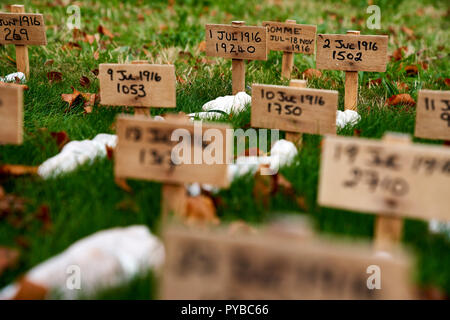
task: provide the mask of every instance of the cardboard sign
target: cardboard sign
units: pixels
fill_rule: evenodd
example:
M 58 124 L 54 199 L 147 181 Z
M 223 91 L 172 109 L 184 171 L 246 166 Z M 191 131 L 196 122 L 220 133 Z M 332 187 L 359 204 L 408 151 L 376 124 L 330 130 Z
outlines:
M 244 235 L 230 235 L 225 232 L 209 232 L 194 230 L 189 231 L 184 229 L 171 227 L 165 234 L 166 261 L 161 289 L 163 299 L 197 300 L 224 299 L 222 300 L 243 299 L 261 300 L 270 299 L 412 299 L 409 283 L 409 265 L 407 257 L 403 255 L 390 259 L 375 258 L 371 249 L 367 247 L 353 246 L 320 241 L 304 241 L 274 234 Z M 367 282 L 371 274 L 367 272 L 368 266 L 379 266 L 381 274 L 381 289 L 368 289 Z
M 308 54 L 314 54 L 316 34 L 316 25 L 307 25 L 276 22 L 266 21 L 262 25 L 268 29 L 268 39 L 267 44 L 269 50 L 290 52 Z
M 206 24 L 206 52 L 207 56 L 213 56 L 234 59 L 257 60 L 267 60 L 267 30 L 265 27 L 249 26 L 236 26 L 216 24 Z
M 316 134 L 336 134 L 336 113 L 338 102 L 338 91 L 300 88 L 271 85 L 266 85 L 254 84 L 252 87 L 252 101 L 251 124 L 254 127 L 277 129 L 293 132 Z
M 20 13 L 0 13 L 0 44 L 29 45 L 47 45 L 46 30 L 42 14 Z
M 386 144 L 381 141 L 357 138 L 337 137 L 328 136 L 324 139 L 321 166 L 318 202 L 323 206 L 380 214 L 397 217 L 404 216 L 415 218 L 450 220 L 450 214 L 448 207 L 448 192 L 450 188 L 450 148 L 446 148 L 419 144 L 411 145 Z
M 423 138 L 434 139 L 450 140 L 450 91 L 426 90 L 420 90 L 418 94 L 418 98 L 416 116 L 415 136 Z
M 23 140 L 23 92 L 20 86 L 0 84 L 0 144 L 21 144 Z
M 317 38 L 317 46 L 316 63 L 317 69 L 353 71 L 385 72 L 387 61 L 387 52 L 388 36 L 384 35 L 377 36 L 373 35 L 332 34 L 319 34 Z
M 132 64 L 100 64 L 99 69 L 100 91 L 100 101 L 101 105 L 120 106 L 151 107 L 162 107 L 171 108 L 176 107 L 176 86 L 175 69 L 173 65 Z
M 228 186 L 227 170 L 232 156 L 227 153 L 231 151 L 232 131 L 228 125 L 214 124 L 209 124 L 198 122 L 194 123 L 184 119 L 167 119 L 163 121 L 152 120 L 144 116 L 130 116 L 120 115 L 117 120 L 117 128 L 118 142 L 115 154 L 115 177 L 143 179 L 173 183 L 206 183 L 224 187 Z M 181 150 L 182 143 L 188 147 Z M 214 157 L 208 157 L 212 152 Z M 205 137 L 212 134 L 210 138 Z

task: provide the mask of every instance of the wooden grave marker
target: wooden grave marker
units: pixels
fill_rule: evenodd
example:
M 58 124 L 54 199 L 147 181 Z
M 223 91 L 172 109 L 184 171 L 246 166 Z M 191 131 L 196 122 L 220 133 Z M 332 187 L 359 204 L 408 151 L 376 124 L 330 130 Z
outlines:
M 378 250 L 388 250 L 395 244 L 400 241 L 403 222 L 399 221 L 405 217 L 425 220 L 429 219 L 450 220 L 447 195 L 450 188 L 450 149 L 435 146 L 420 144 L 411 144 L 409 136 L 389 134 L 381 141 L 360 138 L 338 137 L 326 136 L 323 143 L 319 186 L 318 203 L 323 206 L 376 214 L 384 217 L 377 220 L 375 228 L 375 244 Z
M 23 90 L 21 86 L 13 84 L 0 84 L 0 144 L 21 144 L 23 141 Z
M 317 38 L 317 44 L 316 65 L 317 69 L 322 69 L 341 70 L 345 71 L 345 110 L 357 110 L 358 86 L 358 71 L 379 72 L 385 72 L 387 63 L 387 53 L 388 35 L 359 35 L 360 31 L 348 31 L 347 34 L 319 34 Z
M 296 24 L 296 21 L 287 19 L 285 23 L 269 21 L 265 21 L 262 25 L 268 29 L 268 36 L 267 45 L 269 50 L 279 51 L 283 51 L 281 76 L 289 79 L 291 76 L 294 60 L 294 53 L 310 54 L 314 54 L 316 38 L 316 25 L 310 25 Z
M 411 266 L 409 257 L 400 251 L 390 259 L 376 257 L 370 247 L 356 244 L 351 245 L 316 239 L 298 239 L 266 232 L 254 235 L 244 234 L 236 234 L 231 237 L 228 232 L 220 230 L 195 230 L 178 227 L 170 227 L 165 232 L 163 237 L 166 250 L 166 260 L 161 287 L 161 299 L 204 300 L 218 299 L 222 300 L 249 299 L 253 300 L 292 299 L 411 299 L 415 298 L 410 282 Z M 367 271 L 369 266 L 379 266 L 381 273 L 381 290 L 369 289 L 368 284 L 370 275 Z
M 222 124 L 210 124 L 203 122 L 191 122 L 187 118 L 174 116 L 168 117 L 163 121 L 154 120 L 142 115 L 133 116 L 127 115 L 119 115 L 116 126 L 118 139 L 115 155 L 114 171 L 117 178 L 129 178 L 150 180 L 163 182 L 163 216 L 172 211 L 181 216 L 186 208 L 186 191 L 183 183 L 205 183 L 222 187 L 226 187 L 229 183 L 227 174 L 228 164 L 231 160 L 232 155 L 228 154 L 231 149 L 228 144 L 233 142 L 230 126 Z M 215 154 L 218 158 L 216 163 L 206 162 L 202 152 L 211 152 L 215 144 L 219 144 Z M 172 148 L 177 148 L 180 142 L 170 140 L 173 134 L 177 134 L 177 140 L 182 136 L 183 142 L 189 141 L 189 147 L 181 152 L 178 148 L 172 153 Z M 210 143 L 202 141 L 210 128 L 214 138 Z M 174 162 L 172 156 L 178 156 L 185 161 L 178 163 Z M 216 134 L 220 134 L 222 138 L 217 138 Z
M 303 80 L 291 80 L 290 87 L 274 85 L 269 85 L 253 84 L 252 89 L 252 99 L 251 126 L 265 128 L 278 129 L 286 131 L 286 139 L 293 142 L 300 148 L 301 143 L 302 133 L 319 134 L 336 134 L 336 113 L 338 102 L 338 91 L 305 88 L 307 82 Z
M 233 21 L 232 25 L 212 24 L 206 24 L 206 55 L 209 56 L 232 59 L 232 91 L 233 95 L 245 90 L 245 60 L 267 60 L 267 31 L 266 27 L 258 26 L 245 26 L 245 21 Z
M 144 114 L 149 115 L 149 107 L 176 108 L 176 86 L 175 67 L 172 65 L 161 65 L 149 64 L 145 61 L 136 61 L 129 64 L 100 64 L 99 69 L 100 91 L 100 104 L 114 106 L 128 106 L 135 107 L 136 114 Z
M 28 45 L 47 45 L 46 30 L 43 15 L 39 14 L 25 13 L 25 9 L 23 5 L 11 5 L 11 13 L 0 13 L 0 44 L 5 45 L 10 44 L 14 44 L 16 48 L 16 59 L 17 71 L 24 73 L 28 78 L 29 74 L 29 66 Z
M 420 90 L 418 94 L 418 99 L 416 113 L 415 136 L 417 137 L 431 139 L 439 139 L 447 141 L 450 141 L 450 91 L 428 90 Z

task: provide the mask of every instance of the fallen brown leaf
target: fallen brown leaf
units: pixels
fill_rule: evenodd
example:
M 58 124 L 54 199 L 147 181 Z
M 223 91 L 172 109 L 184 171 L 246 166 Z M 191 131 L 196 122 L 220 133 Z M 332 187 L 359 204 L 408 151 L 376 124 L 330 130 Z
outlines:
M 201 52 L 205 52 L 206 50 L 206 43 L 205 41 L 201 41 L 198 46 L 199 51 Z
M 59 150 L 61 151 L 64 146 L 69 142 L 70 142 L 70 139 L 68 135 L 65 131 L 61 131 L 59 132 L 50 132 L 50 134 L 54 140 L 55 140 Z
M 89 88 L 90 84 L 90 81 L 88 77 L 84 76 L 82 76 L 79 81 L 81 86 L 86 87 L 84 88 Z
M 0 246 L 0 275 L 6 270 L 10 268 L 15 266 L 17 263 L 20 255 L 18 250 Z
M 131 193 L 133 192 L 132 188 L 128 185 L 126 179 L 120 178 L 115 177 L 114 179 L 115 183 L 118 187 L 126 192 Z
M 409 94 L 405 93 L 401 94 L 394 95 L 387 99 L 385 105 L 392 106 L 398 105 L 415 106 L 416 103 Z
M 12 300 L 44 300 L 47 294 L 48 290 L 48 289 L 38 284 L 34 283 L 30 281 L 25 277 L 20 280 L 19 285 L 19 289 L 15 296 Z
M 200 195 L 195 197 L 188 197 L 186 207 L 186 215 L 185 219 L 188 224 L 194 224 L 199 223 L 203 224 L 208 223 L 206 224 L 212 223 L 210 224 L 219 225 L 220 221 L 217 215 L 213 200 L 211 198 L 204 195 Z
M 320 70 L 310 68 L 310 69 L 305 70 L 302 74 L 304 79 L 306 79 L 310 80 L 314 78 L 320 78 L 322 75 L 321 71 L 318 71 Z
M 50 83 L 61 82 L 63 76 L 61 72 L 53 71 L 47 73 L 47 77 Z
M 417 66 L 413 65 L 410 65 L 405 67 L 405 71 L 408 76 L 413 76 L 418 74 L 418 70 Z
M 409 86 L 406 83 L 402 82 L 396 82 L 396 85 L 399 91 L 407 91 L 409 90 Z
M 404 47 L 400 47 L 395 50 L 392 56 L 395 61 L 398 61 L 402 59 L 403 57 L 403 53 L 406 52 L 407 48 L 408 47 L 402 46 Z
M 41 205 L 37 211 L 35 215 L 36 219 L 42 222 L 43 226 L 43 229 L 46 231 L 50 230 L 52 226 L 52 222 L 51 218 L 50 211 L 49 207 L 46 205 Z
M 369 89 L 370 88 L 373 86 L 377 86 L 381 84 L 382 80 L 381 78 L 376 78 L 378 79 L 373 79 L 369 80 L 368 85 Z
M 99 25 L 97 29 L 97 31 L 101 34 L 106 36 L 112 39 L 113 37 L 114 39 L 114 36 L 111 31 L 110 31 L 105 27 L 103 25 Z
M 405 26 L 402 26 L 401 29 L 401 31 L 405 33 L 408 37 L 408 39 L 414 40 L 416 38 L 414 34 L 414 31 L 411 29 Z
M 62 94 L 61 96 L 63 100 L 64 101 L 69 103 L 69 107 L 71 107 L 77 100 L 80 96 L 81 93 L 73 87 L 71 87 L 73 91 L 73 93 L 69 94 Z
M 13 176 L 32 175 L 37 174 L 38 167 L 36 166 L 17 165 L 11 164 L 2 164 L 4 165 L 0 165 L 0 175 Z

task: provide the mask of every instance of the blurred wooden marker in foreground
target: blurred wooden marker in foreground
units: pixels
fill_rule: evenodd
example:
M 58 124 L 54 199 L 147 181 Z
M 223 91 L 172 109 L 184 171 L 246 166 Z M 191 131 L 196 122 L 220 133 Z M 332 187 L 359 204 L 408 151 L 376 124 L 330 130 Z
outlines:
M 413 299 L 410 282 L 410 265 L 408 257 L 400 253 L 391 259 L 385 259 L 375 256 L 370 248 L 358 244 L 352 245 L 314 239 L 298 239 L 276 234 L 272 232 L 253 235 L 247 234 L 236 234 L 232 237 L 226 232 L 212 231 L 189 230 L 171 226 L 164 234 L 166 253 L 166 261 L 161 290 L 161 298 L 166 299 L 197 300 L 220 299 L 249 299 L 253 300 L 280 299 Z
M 186 191 L 183 183 L 204 183 L 222 187 L 228 186 L 228 164 L 231 160 L 231 155 L 226 154 L 232 149 L 226 146 L 232 142 L 230 126 L 220 124 L 194 123 L 183 117 L 172 116 L 163 121 L 153 120 L 143 116 L 136 116 L 120 115 L 117 120 L 117 129 L 118 141 L 115 153 L 115 162 L 114 169 L 116 178 L 129 178 L 149 180 L 163 182 L 163 214 L 166 215 L 171 211 L 180 216 L 184 215 L 186 207 Z
M 450 188 L 450 148 L 410 143 L 409 136 L 388 134 L 380 141 L 360 138 L 334 137 L 328 136 L 324 138 L 322 153 L 319 187 L 318 203 L 323 206 L 376 214 L 389 218 L 388 224 L 385 220 L 378 221 L 376 225 L 376 245 L 378 250 L 390 250 L 393 244 L 401 240 L 402 223 L 397 222 L 405 217 L 424 220 L 435 219 L 446 221 L 450 220 L 447 195 Z

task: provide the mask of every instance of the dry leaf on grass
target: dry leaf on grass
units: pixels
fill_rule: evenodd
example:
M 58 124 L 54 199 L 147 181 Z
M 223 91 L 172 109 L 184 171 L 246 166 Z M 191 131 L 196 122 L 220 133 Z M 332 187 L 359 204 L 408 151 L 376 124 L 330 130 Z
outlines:
M 396 49 L 393 54 L 392 57 L 395 61 L 398 61 L 402 59 L 403 57 L 403 53 L 407 51 L 407 48 L 408 47 L 404 46 Z
M 417 66 L 413 65 L 410 65 L 405 67 L 405 71 L 408 76 L 413 76 L 418 74 L 418 70 Z
M 32 175 L 37 174 L 38 167 L 36 166 L 17 165 L 11 164 L 3 164 L 5 165 L 0 165 L 0 176 L 2 175 L 9 176 L 13 176 Z
M 322 76 L 322 72 L 316 69 L 313 69 L 311 68 L 306 70 L 301 74 L 303 75 L 303 79 L 307 79 L 310 80 L 314 78 L 320 78 Z
M 115 177 L 114 180 L 115 184 L 121 189 L 126 192 L 131 193 L 133 192 L 132 188 L 128 185 L 126 179 Z
M 35 214 L 36 219 L 42 222 L 43 225 L 42 226 L 45 231 L 49 231 L 50 230 L 52 226 L 52 222 L 51 218 L 50 211 L 49 207 L 46 205 L 41 205 Z
M 212 224 L 217 225 L 221 222 L 217 216 L 216 209 L 213 200 L 209 197 L 204 195 L 200 195 L 195 197 L 188 197 L 186 207 L 186 216 L 184 217 L 187 224 L 207 224 L 211 223 Z
M 205 52 L 206 50 L 206 43 L 205 41 L 201 41 L 198 46 L 199 51 L 201 52 Z
M 412 40 L 416 39 L 415 35 L 413 30 L 405 26 L 402 26 L 401 29 L 401 31 L 407 35 L 408 39 Z
M 10 268 L 15 266 L 17 263 L 20 255 L 18 250 L 0 246 L 0 275 L 6 270 Z
M 414 106 L 417 104 L 416 103 L 412 97 L 408 94 L 406 93 L 402 93 L 404 94 L 400 94 L 394 95 L 387 99 L 385 105 L 392 106 L 399 105 Z
M 97 31 L 101 34 L 106 36 L 112 39 L 113 37 L 114 39 L 114 36 L 112 32 L 107 29 L 107 28 L 102 25 L 99 25 L 97 29 Z
M 34 283 L 30 281 L 24 277 L 20 280 L 19 285 L 19 289 L 15 296 L 12 300 L 41 300 L 45 299 L 48 291 L 48 289 L 38 284 Z
M 89 88 L 90 84 L 90 81 L 88 77 L 84 76 L 82 76 L 79 81 L 81 86 L 87 88 Z
M 406 83 L 402 82 L 396 82 L 396 85 L 399 91 L 407 91 L 409 90 L 409 86 Z
M 382 80 L 381 78 L 376 78 L 378 79 L 373 79 L 369 80 L 369 82 L 367 84 L 369 88 L 374 87 L 372 86 L 377 86 L 381 84 Z
M 52 83 L 61 82 L 63 76 L 61 72 L 53 71 L 51 71 L 47 73 L 47 77 L 50 83 Z
M 71 87 L 73 91 L 73 93 L 69 94 L 61 94 L 62 100 L 69 103 L 69 107 L 71 107 L 77 100 L 80 96 L 81 93 L 73 87 Z
M 59 150 L 61 151 L 64 146 L 69 142 L 70 142 L 70 139 L 68 135 L 65 131 L 61 131 L 59 132 L 50 132 L 50 134 L 54 140 L 55 140 Z

